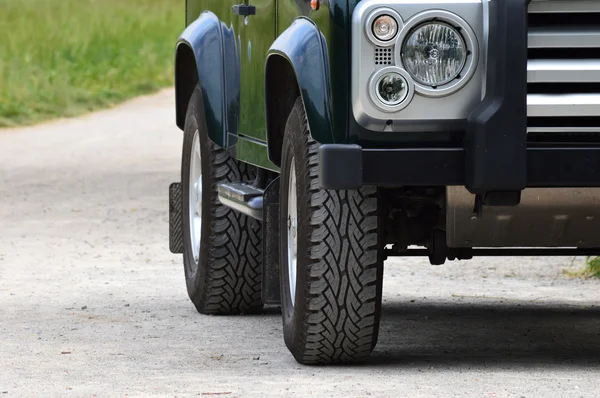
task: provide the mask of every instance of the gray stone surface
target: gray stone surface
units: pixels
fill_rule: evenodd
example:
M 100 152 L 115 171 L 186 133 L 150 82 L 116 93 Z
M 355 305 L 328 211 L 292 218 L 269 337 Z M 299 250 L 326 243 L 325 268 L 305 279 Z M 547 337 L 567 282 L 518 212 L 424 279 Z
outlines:
M 174 127 L 173 94 L 167 91 L 141 98 L 114 109 L 74 119 L 0 132 L 0 396 L 210 396 L 259 396 L 496 397 L 600 397 L 600 282 L 569 279 L 562 270 L 580 268 L 583 260 L 567 258 L 487 258 L 435 267 L 420 259 L 391 260 L 386 263 L 383 312 L 379 344 L 370 362 L 356 367 L 304 367 L 296 364 L 284 346 L 278 309 L 267 309 L 263 315 L 240 317 L 200 316 L 187 299 L 180 257 L 168 253 L 167 184 L 178 179 L 181 133 Z

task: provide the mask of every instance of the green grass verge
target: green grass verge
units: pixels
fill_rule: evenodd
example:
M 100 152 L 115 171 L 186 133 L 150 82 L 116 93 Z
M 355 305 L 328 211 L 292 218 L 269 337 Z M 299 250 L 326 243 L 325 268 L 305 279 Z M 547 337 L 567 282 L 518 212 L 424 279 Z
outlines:
M 574 270 L 566 269 L 562 272 L 566 275 L 573 278 L 600 278 L 600 257 L 588 257 L 586 260 L 586 266 L 582 269 L 578 270 Z
M 585 269 L 583 271 L 583 276 L 587 277 L 600 278 L 600 257 L 589 257 L 587 260 L 587 264 Z
M 173 74 L 174 45 L 184 26 L 184 0 L 0 0 L 0 108 L 0 127 L 34 123 L 50 118 L 76 115 L 96 109 L 113 105 L 131 97 L 147 93 L 172 84 Z

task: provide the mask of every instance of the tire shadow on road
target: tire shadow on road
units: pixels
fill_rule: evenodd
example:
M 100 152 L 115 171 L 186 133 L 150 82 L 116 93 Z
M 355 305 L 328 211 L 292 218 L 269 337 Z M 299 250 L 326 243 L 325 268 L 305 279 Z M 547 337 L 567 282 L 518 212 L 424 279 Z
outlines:
M 383 303 L 379 342 L 367 365 L 384 365 L 413 366 L 417 364 L 478 365 L 514 365 L 523 367 L 553 364 L 567 366 L 600 365 L 600 306 L 572 307 L 556 304 L 533 304 L 525 302 L 515 302 L 494 304 L 476 303 L 459 304 L 440 301 L 416 304 L 396 302 Z

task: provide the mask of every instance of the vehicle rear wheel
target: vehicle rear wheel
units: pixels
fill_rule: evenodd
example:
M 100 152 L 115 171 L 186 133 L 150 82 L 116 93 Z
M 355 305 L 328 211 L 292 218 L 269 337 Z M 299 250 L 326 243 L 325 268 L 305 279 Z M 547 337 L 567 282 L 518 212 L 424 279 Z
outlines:
M 283 144 L 280 192 L 280 245 L 282 317 L 285 343 L 298 362 L 305 364 L 323 364 L 356 362 L 369 356 L 377 343 L 381 305 L 383 270 L 382 252 L 379 240 L 380 226 L 377 188 L 368 187 L 351 191 L 324 190 L 320 188 L 318 180 L 318 143 L 311 138 L 302 101 L 299 97 L 288 119 Z
M 201 91 L 197 86 L 189 103 L 185 122 L 181 172 L 184 245 L 183 258 L 188 295 L 200 313 L 209 314 L 230 314 L 254 312 L 262 308 L 261 292 L 262 231 L 260 222 L 222 205 L 219 201 L 217 193 L 218 184 L 227 182 L 251 181 L 256 173 L 251 167 L 234 159 L 224 150 L 217 146 L 209 140 L 205 122 Z

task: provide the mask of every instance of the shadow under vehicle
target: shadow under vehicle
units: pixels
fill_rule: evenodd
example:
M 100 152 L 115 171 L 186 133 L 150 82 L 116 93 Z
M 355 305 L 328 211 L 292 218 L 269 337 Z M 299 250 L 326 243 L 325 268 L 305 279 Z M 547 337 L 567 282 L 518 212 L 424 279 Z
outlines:
M 176 123 L 184 132 L 181 180 L 170 188 L 170 251 L 182 253 L 188 292 L 198 311 L 209 315 L 258 312 L 265 304 L 281 304 L 285 344 L 300 363 L 319 364 L 356 362 L 369 356 L 378 340 L 384 261 L 388 256 L 428 256 L 432 264 L 484 255 L 600 255 L 600 27 L 600 0 L 362 0 L 186 0 L 187 27 L 176 45 Z

